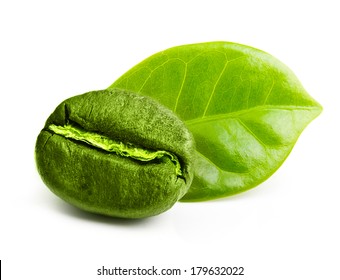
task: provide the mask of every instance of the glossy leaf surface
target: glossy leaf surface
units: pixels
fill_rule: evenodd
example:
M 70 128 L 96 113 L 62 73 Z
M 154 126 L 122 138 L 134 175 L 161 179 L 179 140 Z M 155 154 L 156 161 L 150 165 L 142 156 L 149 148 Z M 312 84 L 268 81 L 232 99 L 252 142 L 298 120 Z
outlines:
M 313 98 L 309 96 L 290 69 L 271 55 L 247 46 L 225 42 L 212 42 L 175 47 L 153 55 L 131 69 L 110 86 L 129 90 L 152 97 L 175 112 L 187 125 L 193 134 L 196 142 L 195 178 L 189 191 L 182 200 L 186 201 L 207 200 L 235 194 L 251 188 L 264 181 L 277 170 L 289 154 L 303 129 L 322 111 L 321 107 Z

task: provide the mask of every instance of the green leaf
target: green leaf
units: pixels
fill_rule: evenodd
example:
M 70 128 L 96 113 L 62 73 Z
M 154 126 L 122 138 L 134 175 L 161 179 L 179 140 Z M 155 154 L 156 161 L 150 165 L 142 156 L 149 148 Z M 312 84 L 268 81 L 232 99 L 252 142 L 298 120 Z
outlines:
M 256 186 L 272 175 L 281 165 L 288 156 L 299 136 L 308 123 L 320 114 L 322 108 L 313 98 L 309 96 L 299 81 L 289 68 L 272 56 L 262 51 L 243 45 L 226 42 L 212 42 L 175 47 L 158 53 L 146 59 L 127 72 L 109 87 L 112 88 L 122 88 L 150 96 L 174 111 L 187 125 L 193 134 L 196 141 L 195 177 L 190 189 L 182 200 L 187 201 L 207 200 L 236 194 Z

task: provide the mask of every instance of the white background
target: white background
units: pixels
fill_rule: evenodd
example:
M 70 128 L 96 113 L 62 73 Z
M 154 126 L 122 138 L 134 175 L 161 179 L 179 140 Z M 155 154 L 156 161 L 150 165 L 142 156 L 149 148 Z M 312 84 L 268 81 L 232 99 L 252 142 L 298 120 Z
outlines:
M 241 1 L 190 1 L 180 0 L 150 1 L 86 1 L 1 1 L 0 5 L 0 118 L 1 122 L 0 243 L 0 255 L 3 279 L 150 279 L 150 277 L 105 277 L 96 275 L 96 270 L 102 266 L 132 268 L 140 267 L 177 268 L 190 270 L 191 266 L 245 266 L 245 277 L 205 276 L 200 279 L 340 279 L 340 189 L 339 139 L 340 102 L 339 9 L 335 1 Z M 250 45 L 270 53 L 292 68 L 307 90 L 324 108 L 323 113 L 306 128 L 286 162 L 273 176 L 260 186 L 246 193 L 225 199 L 201 203 L 178 203 L 169 211 L 156 217 L 138 221 L 126 221 L 100 217 L 78 211 L 55 196 L 45 187 L 35 169 L 34 158 L 35 140 L 47 117 L 61 101 L 73 95 L 107 87 L 132 66 L 154 53 L 178 45 L 216 40 L 229 41 Z M 187 276 L 155 277 L 151 279 L 194 279 Z

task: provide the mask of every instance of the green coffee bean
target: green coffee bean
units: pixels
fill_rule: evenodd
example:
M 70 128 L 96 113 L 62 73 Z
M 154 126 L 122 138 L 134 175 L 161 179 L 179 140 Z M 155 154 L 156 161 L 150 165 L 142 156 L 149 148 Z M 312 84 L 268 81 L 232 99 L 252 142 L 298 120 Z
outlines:
M 70 98 L 61 103 L 49 117 L 37 139 L 35 150 L 37 169 L 45 184 L 58 196 L 71 204 L 87 211 L 115 217 L 132 218 L 141 218 L 159 214 L 167 210 L 186 193 L 193 179 L 193 171 L 192 160 L 194 148 L 192 136 L 181 120 L 172 112 L 148 97 L 116 89 L 95 91 Z

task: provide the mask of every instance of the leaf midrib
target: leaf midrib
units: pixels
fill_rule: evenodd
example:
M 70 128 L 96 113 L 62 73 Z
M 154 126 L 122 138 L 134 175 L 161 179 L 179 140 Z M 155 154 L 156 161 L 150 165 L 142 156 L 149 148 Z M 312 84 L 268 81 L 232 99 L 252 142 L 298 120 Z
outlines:
M 319 110 L 321 109 L 317 106 L 304 106 L 284 105 L 261 105 L 263 106 L 259 106 L 248 109 L 230 112 L 229 113 L 221 114 L 210 116 L 206 116 L 193 119 L 189 120 L 185 120 L 186 125 L 195 125 L 212 121 L 234 117 L 238 117 L 238 116 L 247 114 L 255 111 L 268 110 L 286 110 L 290 111 L 297 110 L 309 110 L 307 111 L 315 110 Z

